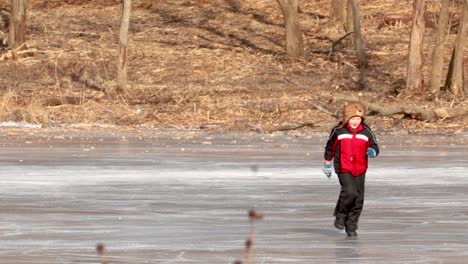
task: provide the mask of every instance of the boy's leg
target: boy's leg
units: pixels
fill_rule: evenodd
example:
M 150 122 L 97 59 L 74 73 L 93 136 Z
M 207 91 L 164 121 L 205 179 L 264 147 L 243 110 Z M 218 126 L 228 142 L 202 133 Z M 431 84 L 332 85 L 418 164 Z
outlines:
M 336 205 L 334 214 L 336 218 L 334 223 L 335 227 L 339 229 L 343 229 L 347 221 L 347 217 L 349 214 L 351 209 L 354 205 L 356 199 L 358 195 L 354 177 L 350 174 L 346 173 L 340 173 L 338 176 L 340 182 L 341 188 L 340 194 Z
M 340 214 L 335 214 L 335 218 L 334 225 L 337 229 L 342 230 L 344 229 L 346 221 L 346 215 Z
M 354 177 L 354 184 L 356 188 L 358 194 L 353 205 L 350 209 L 346 222 L 346 230 L 352 231 L 356 231 L 358 228 L 358 224 L 359 218 L 363 208 L 364 202 L 365 179 L 365 174 L 362 175 L 358 177 Z

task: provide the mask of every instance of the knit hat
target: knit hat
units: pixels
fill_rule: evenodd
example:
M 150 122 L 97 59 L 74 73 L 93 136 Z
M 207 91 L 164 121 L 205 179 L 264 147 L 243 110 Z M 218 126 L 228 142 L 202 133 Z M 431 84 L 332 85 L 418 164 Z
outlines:
M 356 102 L 347 102 L 344 104 L 343 111 L 343 116 L 342 123 L 344 124 L 348 123 L 349 119 L 352 119 L 350 118 L 358 116 L 361 117 L 363 121 L 364 119 L 365 111 L 365 107 L 360 103 Z

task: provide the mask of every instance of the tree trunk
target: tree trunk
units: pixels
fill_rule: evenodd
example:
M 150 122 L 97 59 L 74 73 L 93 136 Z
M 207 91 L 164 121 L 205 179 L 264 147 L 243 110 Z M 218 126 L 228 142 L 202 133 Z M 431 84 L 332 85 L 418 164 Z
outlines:
M 424 89 L 423 84 L 422 66 L 423 50 L 424 36 L 425 22 L 424 18 L 425 6 L 425 0 L 414 0 L 413 5 L 413 10 L 412 27 L 409 48 L 409 53 L 407 73 L 406 89 L 409 91 L 422 93 Z
M 465 41 L 468 29 L 468 1 L 465 0 L 463 7 L 462 16 L 460 20 L 461 22 L 455 45 L 449 67 L 449 69 L 446 81 L 445 88 L 451 92 L 454 96 L 459 97 L 464 97 L 463 76 L 463 69 L 464 49 Z
M 346 33 L 349 33 L 354 32 L 354 24 L 353 5 L 352 0 L 347 0 L 346 9 L 346 16 L 345 29 Z M 348 38 L 348 40 L 346 42 L 347 44 L 350 48 L 354 46 L 354 38 Z
M 344 23 L 346 19 L 346 0 L 331 0 L 330 9 L 330 20 L 332 21 L 336 21 L 342 23 Z
M 128 80 L 127 73 L 127 51 L 128 35 L 130 19 L 131 4 L 131 0 L 123 0 L 120 31 L 119 40 L 120 49 L 119 47 L 118 70 L 117 83 L 117 87 L 116 91 L 119 93 L 126 93 L 127 89 L 127 84 Z
M 433 50 L 432 64 L 431 79 L 430 83 L 431 87 L 430 89 L 432 93 L 438 93 L 440 90 L 440 86 L 441 84 L 444 53 L 444 45 L 446 41 L 446 37 L 448 29 L 449 14 L 448 9 L 449 0 L 441 0 L 441 8 L 439 17 L 438 26 L 435 42 L 435 46 Z
M 299 25 L 298 14 L 298 0 L 277 0 L 277 1 L 281 8 L 285 23 L 286 33 L 286 39 L 287 53 L 294 57 L 300 57 L 304 55 L 304 45 L 303 41 L 302 32 Z
M 360 19 L 360 15 L 359 0 L 350 0 L 351 4 L 353 17 L 354 39 L 356 50 L 358 62 L 358 66 L 362 69 L 367 67 L 367 57 L 364 48 L 362 37 Z
M 12 0 L 12 10 L 10 18 L 9 36 L 8 40 L 8 44 L 11 49 L 17 48 L 23 45 L 26 41 L 26 14 L 27 0 Z
M 430 109 L 425 109 L 416 105 L 411 104 L 391 103 L 386 104 L 378 103 L 372 103 L 364 101 L 359 97 L 340 94 L 334 96 L 334 101 L 339 102 L 353 101 L 358 102 L 364 105 L 367 109 L 369 113 L 373 113 L 374 115 L 385 116 L 391 116 L 397 114 L 404 114 L 405 118 L 408 118 L 425 121 L 433 121 L 436 116 L 435 112 Z

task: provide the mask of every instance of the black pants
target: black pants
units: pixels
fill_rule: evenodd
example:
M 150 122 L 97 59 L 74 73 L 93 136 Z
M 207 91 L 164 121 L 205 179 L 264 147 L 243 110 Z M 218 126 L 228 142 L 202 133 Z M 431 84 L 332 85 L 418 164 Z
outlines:
M 365 174 L 355 177 L 348 173 L 340 173 L 338 176 L 341 187 L 340 193 L 335 210 L 334 215 L 338 218 L 345 219 L 345 224 L 346 230 L 357 230 L 359 218 L 363 208 L 364 200 L 365 178 Z

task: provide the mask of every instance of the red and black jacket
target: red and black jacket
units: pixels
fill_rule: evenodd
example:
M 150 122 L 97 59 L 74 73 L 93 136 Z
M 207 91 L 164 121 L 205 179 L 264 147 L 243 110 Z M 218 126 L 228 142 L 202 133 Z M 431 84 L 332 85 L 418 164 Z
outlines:
M 367 148 L 373 148 L 376 152 L 378 156 L 379 152 L 379 148 L 374 134 L 366 124 L 362 123 L 353 131 L 349 125 L 346 125 L 342 127 L 339 126 L 331 131 L 330 136 L 326 145 L 324 156 L 325 160 L 330 161 L 334 158 L 334 166 L 336 174 L 343 173 L 349 173 L 356 177 L 365 174 L 367 170 L 368 164 Z

